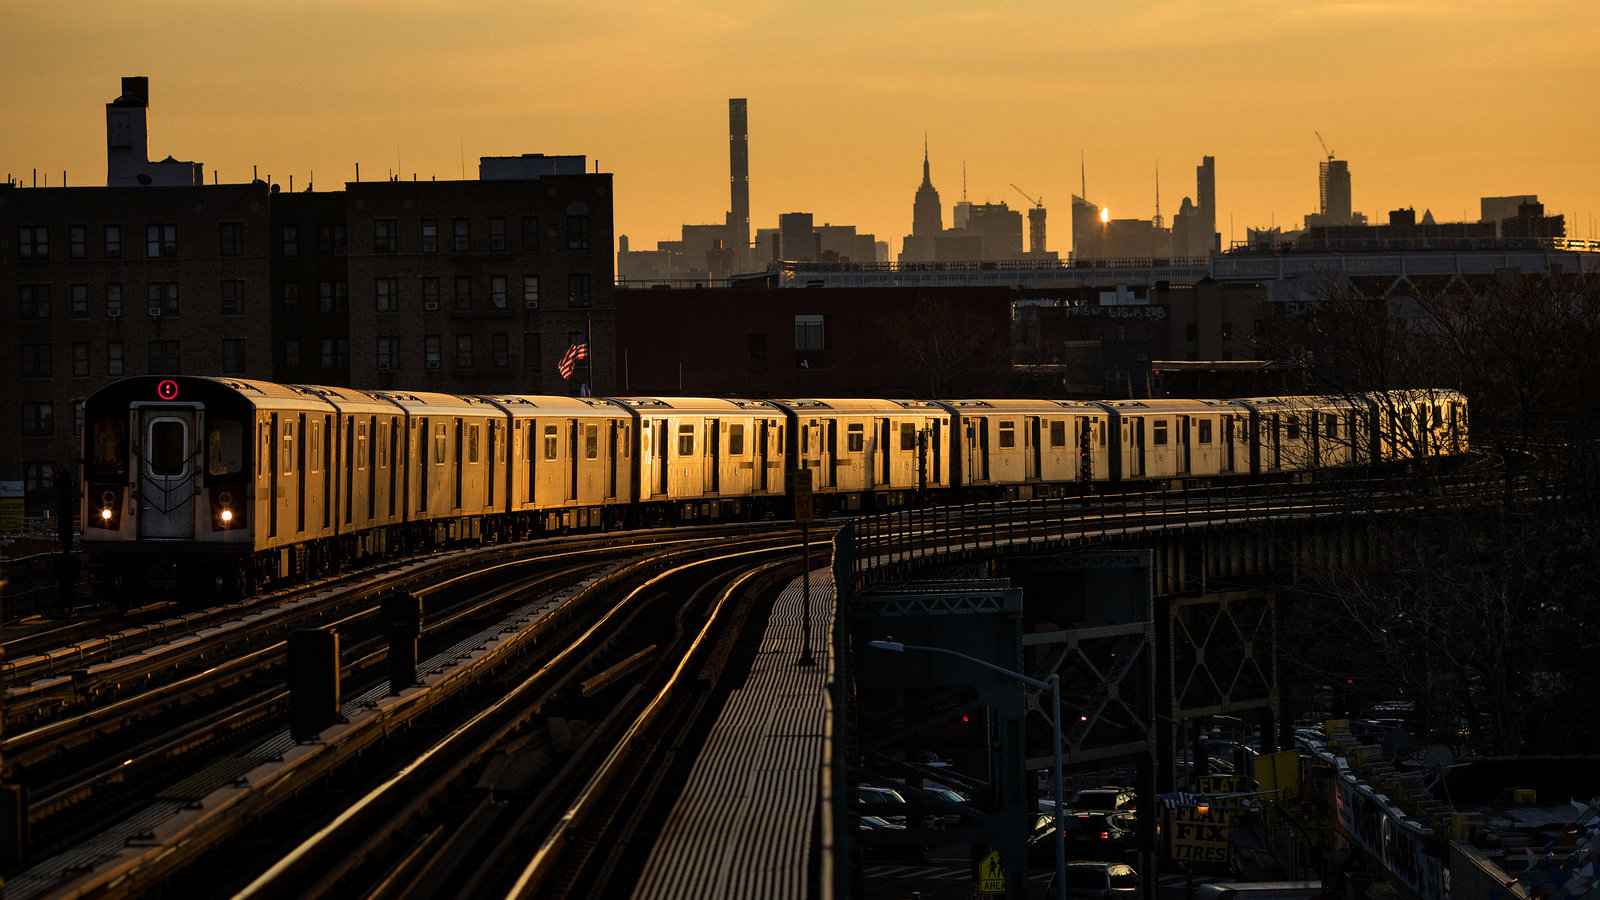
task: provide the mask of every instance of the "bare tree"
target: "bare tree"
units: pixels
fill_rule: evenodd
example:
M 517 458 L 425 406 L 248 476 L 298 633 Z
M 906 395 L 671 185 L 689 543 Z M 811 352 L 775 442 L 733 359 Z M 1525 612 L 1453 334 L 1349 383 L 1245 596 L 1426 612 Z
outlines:
M 884 317 L 882 328 L 889 345 L 908 365 L 907 382 L 902 388 L 912 395 L 931 398 L 964 396 L 988 386 L 992 372 L 1009 372 L 1010 355 L 1005 316 L 986 315 L 968 306 L 959 305 L 940 299 L 920 296 L 908 306 L 894 310 Z

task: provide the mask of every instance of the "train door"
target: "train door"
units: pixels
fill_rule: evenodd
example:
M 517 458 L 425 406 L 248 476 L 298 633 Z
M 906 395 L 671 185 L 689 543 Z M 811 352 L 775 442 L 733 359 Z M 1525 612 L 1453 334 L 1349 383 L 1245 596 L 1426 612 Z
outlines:
M 1143 416 L 1134 416 L 1129 421 L 1130 428 L 1129 439 L 1129 477 L 1142 477 L 1146 474 L 1145 459 L 1145 420 Z
M 499 469 L 497 454 L 501 443 L 498 438 L 498 422 L 491 420 L 488 424 L 485 462 L 487 471 L 485 502 L 487 506 L 493 507 L 496 497 L 496 481 L 498 477 Z
M 824 469 L 827 475 L 826 487 L 837 487 L 838 450 L 837 441 L 837 419 L 829 419 L 826 424 L 827 433 L 826 444 L 826 458 L 824 462 Z
M 276 538 L 278 530 L 278 515 L 279 511 L 278 492 L 279 468 L 277 464 L 277 450 L 280 430 L 278 414 L 272 413 L 266 426 L 267 434 L 261 453 L 260 460 L 268 472 L 268 536 Z
M 970 457 L 970 472 L 973 482 L 987 482 L 989 478 L 989 457 L 990 437 L 989 418 L 982 417 L 977 420 L 977 429 L 973 436 Z
M 1042 447 L 1041 443 L 1042 435 L 1040 418 L 1036 416 L 1029 416 L 1024 419 L 1024 436 L 1026 457 L 1025 476 L 1026 480 L 1039 480 L 1042 476 Z
M 933 478 L 937 482 L 941 479 L 943 472 L 941 465 L 942 461 L 942 419 L 934 419 L 932 431 L 932 472 Z
M 303 533 L 305 529 L 306 473 L 307 416 L 302 413 L 297 416 L 297 429 L 286 433 L 286 455 L 289 459 L 285 469 L 285 474 L 294 476 L 296 492 L 296 511 L 297 531 Z M 297 432 L 301 439 L 296 443 L 293 438 Z
M 141 505 L 138 534 L 142 538 L 186 538 L 194 536 L 194 513 L 195 481 L 198 475 L 198 409 L 164 407 L 144 412 L 139 486 Z
M 705 435 L 705 457 L 706 471 L 702 474 L 703 492 L 715 495 L 720 489 L 721 455 L 720 420 L 712 418 L 704 420 Z
M 354 499 L 353 490 L 356 469 L 365 467 L 365 458 L 357 455 L 356 430 L 353 417 L 342 417 L 341 423 L 344 434 L 344 441 L 342 471 L 343 483 L 342 524 L 353 524 Z M 364 452 L 366 441 L 364 422 L 360 427 L 362 432 L 360 450 Z
M 568 471 L 565 488 L 565 500 L 574 501 L 578 499 L 579 468 L 579 425 L 576 419 L 569 419 L 567 423 L 568 439 L 567 447 Z
M 1177 450 L 1177 474 L 1182 475 L 1188 474 L 1192 471 L 1191 448 L 1191 417 L 1186 415 L 1177 416 L 1179 446 Z
M 878 481 L 885 485 L 892 486 L 892 453 L 891 436 L 892 424 L 889 419 L 884 418 L 879 421 L 877 449 L 881 463 L 881 474 Z
M 618 470 L 620 452 L 619 429 L 617 420 L 608 420 L 608 436 L 606 442 L 606 452 L 608 457 L 607 468 L 607 476 L 605 498 L 614 500 L 617 496 Z
M 429 428 L 430 423 L 428 418 L 421 418 L 416 423 L 416 450 L 415 454 L 418 488 L 417 512 L 426 513 L 429 508 L 429 488 L 431 480 L 431 463 L 429 449 L 431 441 Z M 412 455 L 408 452 L 408 457 Z
M 1222 431 L 1222 472 L 1229 474 L 1234 473 L 1235 449 L 1235 429 L 1236 417 L 1231 415 L 1225 415 L 1221 417 Z
M 1077 445 L 1079 456 L 1079 464 L 1078 477 L 1080 482 L 1086 485 L 1092 481 L 1094 477 L 1093 465 L 1094 455 L 1093 441 L 1094 437 L 1094 420 L 1087 416 L 1078 416 L 1077 421 Z
M 657 422 L 656 470 L 658 479 L 658 488 L 656 493 L 663 496 L 667 495 L 669 490 L 669 459 L 668 455 L 669 447 L 668 420 L 662 419 Z
M 758 429 L 758 437 L 755 448 L 756 456 L 756 485 L 760 492 L 766 492 L 769 488 L 769 474 L 768 470 L 770 429 L 770 420 L 760 419 Z

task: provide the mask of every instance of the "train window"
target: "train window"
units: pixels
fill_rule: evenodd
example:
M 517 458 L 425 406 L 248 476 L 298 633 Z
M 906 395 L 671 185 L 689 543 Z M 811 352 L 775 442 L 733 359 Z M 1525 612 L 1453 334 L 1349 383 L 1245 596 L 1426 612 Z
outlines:
M 468 432 L 468 464 L 475 464 L 479 462 L 480 435 L 480 425 L 476 423 L 470 425 Z
M 585 459 L 594 460 L 599 458 L 599 430 L 597 424 L 586 424 L 584 427 Z
M 744 455 L 744 424 L 735 423 L 728 426 L 728 455 L 733 456 Z
M 1152 422 L 1152 441 L 1154 445 L 1164 445 L 1168 443 L 1168 421 L 1164 419 L 1154 419 Z
M 1198 421 L 1198 443 L 1203 444 L 1210 444 L 1212 441 L 1212 431 L 1213 429 L 1212 420 L 1208 418 L 1200 418 Z
M 916 443 L 916 428 L 914 423 L 910 422 L 905 422 L 900 424 L 900 449 L 903 451 L 909 451 L 915 449 Z
M 1049 442 L 1051 447 L 1060 448 L 1066 445 L 1066 420 L 1052 420 L 1049 424 Z
M 244 441 L 244 426 L 242 422 L 232 419 L 213 419 L 208 422 L 207 445 L 207 474 L 216 476 L 238 474 L 243 471 L 244 463 L 243 445 Z
M 1099 438 L 1098 442 L 1100 447 L 1105 448 L 1107 443 L 1106 426 L 1106 421 L 1102 419 L 1098 421 L 1098 426 Z
M 445 461 L 448 447 L 448 426 L 444 423 L 437 423 L 434 429 L 433 444 L 433 460 L 436 465 L 443 465 Z
M 146 465 L 150 475 L 170 477 L 183 474 L 187 468 L 186 423 L 181 420 L 169 418 L 159 418 L 150 422 Z
M 629 459 L 631 451 L 630 438 L 630 426 L 624 423 L 620 429 L 621 453 L 623 459 Z
M 1327 438 L 1337 438 L 1339 435 L 1339 421 L 1336 414 L 1329 413 L 1325 415 L 1324 428 L 1324 433 Z
M 365 470 L 367 457 L 367 423 L 359 423 L 356 428 L 356 434 L 355 465 L 357 470 Z
M 1298 440 L 1300 436 L 1300 419 L 1298 415 L 1291 415 L 1287 417 L 1286 432 L 1286 439 L 1290 441 Z
M 308 425 L 307 434 L 308 445 L 307 449 L 309 457 L 308 466 L 311 473 L 320 472 L 320 423 L 313 422 Z
M 127 425 L 126 418 L 97 418 L 91 427 L 93 450 L 91 476 L 99 478 L 111 478 L 125 475 L 127 454 L 125 437 Z
M 847 452 L 862 452 L 864 448 L 864 425 L 860 424 L 851 424 L 847 426 Z
M 692 424 L 681 424 L 678 429 L 678 456 L 683 457 L 693 456 L 694 451 L 694 430 Z
M 557 458 L 558 442 L 558 427 L 555 425 L 546 425 L 544 428 L 544 437 L 543 441 L 544 451 L 544 459 L 551 462 Z
M 294 431 L 295 427 L 294 423 L 285 421 L 282 426 L 282 439 L 281 462 L 283 474 L 287 476 L 294 474 L 295 459 L 294 448 Z
M 1434 428 L 1441 428 L 1443 425 L 1443 416 L 1440 404 L 1433 404 L 1433 416 L 1432 423 Z
M 389 444 L 388 438 L 389 425 L 380 425 L 374 436 L 377 444 L 378 456 L 378 460 L 377 464 L 379 468 L 387 468 L 389 464 L 388 460 Z
M 1011 421 L 1000 421 L 998 428 L 998 446 L 1001 448 L 1013 448 L 1016 442 L 1015 433 L 1015 422 Z

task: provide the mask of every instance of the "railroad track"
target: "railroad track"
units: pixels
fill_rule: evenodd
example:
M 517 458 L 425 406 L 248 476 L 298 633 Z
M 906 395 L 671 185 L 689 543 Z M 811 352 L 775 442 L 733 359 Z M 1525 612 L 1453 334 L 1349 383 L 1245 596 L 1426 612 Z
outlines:
M 252 871 L 248 861 L 296 858 L 293 845 L 265 853 L 260 836 L 303 836 L 325 827 L 316 823 L 345 791 L 374 788 L 388 771 L 408 771 L 403 795 L 414 809 L 418 797 L 436 796 L 413 782 L 425 774 L 447 795 L 473 762 L 492 756 L 481 747 L 436 771 L 421 762 L 444 754 L 427 750 L 456 731 L 516 735 L 522 749 L 506 751 L 523 766 L 533 760 L 595 757 L 627 713 L 600 713 L 594 704 L 621 704 L 628 685 L 672 660 L 686 634 L 700 635 L 707 603 L 683 586 L 683 578 L 708 579 L 702 562 L 673 563 L 681 556 L 732 557 L 748 551 L 794 557 L 793 537 L 781 534 L 744 540 L 678 537 L 672 546 L 569 548 L 535 574 L 526 560 L 479 561 L 423 586 L 407 582 L 426 607 L 420 687 L 390 692 L 375 594 L 395 591 L 391 584 L 344 608 L 322 603 L 321 621 L 351 638 L 342 657 L 346 720 L 310 741 L 295 742 L 283 732 L 289 701 L 281 685 L 282 639 L 187 676 L 16 735 L 7 743 L 36 785 L 34 864 L 7 875 L 7 897 L 49 896 L 67 890 L 87 896 L 129 896 L 215 886 Z M 357 860 L 384 858 L 375 849 L 352 852 L 352 837 L 334 835 L 335 858 Z M 389 810 L 378 821 L 400 829 L 416 817 Z M 318 883 L 296 885 L 297 896 L 328 882 L 329 867 L 317 864 Z M 112 739 L 90 738 L 112 721 L 122 723 Z M 114 820 L 126 824 L 91 835 L 89 826 Z M 359 866 L 341 872 L 341 878 L 362 879 Z M 489 726 L 496 716 L 519 725 Z M 664 566 L 682 572 L 655 576 Z M 763 549 L 739 549 L 751 540 Z

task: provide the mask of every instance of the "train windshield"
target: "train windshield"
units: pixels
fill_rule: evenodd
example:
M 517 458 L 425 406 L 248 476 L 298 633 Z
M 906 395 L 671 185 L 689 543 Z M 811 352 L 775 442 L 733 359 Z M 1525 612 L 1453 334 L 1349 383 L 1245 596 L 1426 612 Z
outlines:
M 243 473 L 245 466 L 244 425 L 240 420 L 211 418 L 207 423 L 207 473 L 212 476 L 233 475 Z
M 146 449 L 146 466 L 150 475 L 165 477 L 183 476 L 187 467 L 187 423 L 177 418 L 157 418 L 150 422 L 148 445 Z
M 89 477 L 93 479 L 121 478 L 126 475 L 127 455 L 126 435 L 127 431 L 127 419 L 123 417 L 108 417 L 94 420 L 90 427 L 92 444 L 89 462 L 90 468 Z

